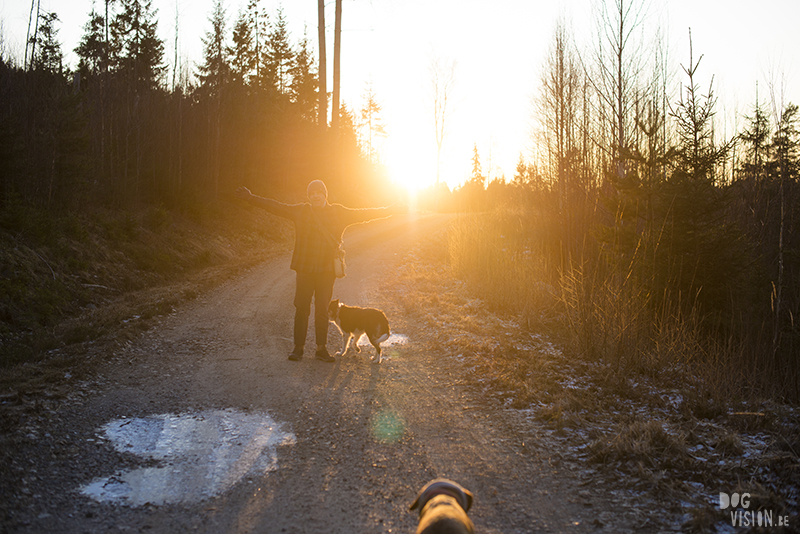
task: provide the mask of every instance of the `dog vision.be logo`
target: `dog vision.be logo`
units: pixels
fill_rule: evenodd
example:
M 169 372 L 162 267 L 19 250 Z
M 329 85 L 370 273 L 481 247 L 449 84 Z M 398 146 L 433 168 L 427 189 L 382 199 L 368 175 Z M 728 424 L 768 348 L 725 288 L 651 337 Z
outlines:
M 719 505 L 721 510 L 726 510 L 730 508 L 731 525 L 734 527 L 770 527 L 774 526 L 779 527 L 789 527 L 789 515 L 777 515 L 771 510 L 749 510 L 751 503 L 751 495 L 747 493 L 729 495 L 721 491 Z

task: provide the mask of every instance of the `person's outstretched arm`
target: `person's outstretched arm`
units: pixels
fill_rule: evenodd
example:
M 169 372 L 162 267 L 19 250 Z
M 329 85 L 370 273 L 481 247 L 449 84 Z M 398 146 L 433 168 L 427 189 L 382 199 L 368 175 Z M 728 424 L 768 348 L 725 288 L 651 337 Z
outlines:
M 262 197 L 252 194 L 250 190 L 244 186 L 240 186 L 235 192 L 236 197 L 273 214 L 279 216 L 294 220 L 296 211 L 296 205 L 285 204 L 272 199 Z
M 390 216 L 404 214 L 408 212 L 407 206 L 403 204 L 394 204 L 388 207 L 359 209 L 353 208 L 346 208 L 347 218 L 347 225 L 365 222 L 376 219 L 386 218 Z

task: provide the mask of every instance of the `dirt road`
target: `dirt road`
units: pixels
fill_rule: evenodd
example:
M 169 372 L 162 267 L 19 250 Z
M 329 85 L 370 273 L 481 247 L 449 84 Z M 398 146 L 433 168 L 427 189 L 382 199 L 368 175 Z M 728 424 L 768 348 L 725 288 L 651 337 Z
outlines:
M 595 531 L 602 506 L 585 487 L 561 470 L 535 429 L 520 426 L 512 413 L 482 399 L 461 380 L 462 369 L 455 355 L 438 353 L 432 340 L 445 333 L 421 329 L 380 287 L 388 286 L 415 240 L 443 229 L 447 217 L 408 215 L 352 227 L 345 235 L 349 274 L 335 285 L 334 296 L 349 304 L 379 306 L 386 310 L 398 342 L 388 347 L 382 365 L 369 362 L 369 350 L 327 364 L 313 359 L 311 337 L 303 361 L 289 361 L 294 273 L 288 269 L 289 255 L 284 253 L 189 303 L 107 359 L 97 378 L 81 385 L 85 393 L 48 408 L 26 431 L 27 446 L 13 457 L 9 471 L 12 498 L 4 506 L 4 532 L 196 532 L 331 533 L 414 532 L 417 517 L 407 509 L 419 488 L 433 477 L 453 478 L 476 494 L 471 516 L 479 533 Z M 329 347 L 334 352 L 341 341 L 336 328 L 330 328 Z M 199 474 L 190 474 L 201 463 Z

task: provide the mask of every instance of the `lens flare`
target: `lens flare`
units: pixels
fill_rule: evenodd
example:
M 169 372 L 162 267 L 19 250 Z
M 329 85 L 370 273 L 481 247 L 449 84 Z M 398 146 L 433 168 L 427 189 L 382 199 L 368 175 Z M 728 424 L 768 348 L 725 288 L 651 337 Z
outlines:
M 371 427 L 373 437 L 378 441 L 384 443 L 393 443 L 398 441 L 404 433 L 405 429 L 405 422 L 400 414 L 390 409 L 384 409 L 375 414 L 372 420 Z

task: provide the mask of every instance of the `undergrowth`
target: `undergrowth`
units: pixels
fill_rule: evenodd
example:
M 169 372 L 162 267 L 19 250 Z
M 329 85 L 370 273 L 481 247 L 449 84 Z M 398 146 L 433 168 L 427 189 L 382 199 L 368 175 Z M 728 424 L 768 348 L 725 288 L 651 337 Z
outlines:
M 43 359 L 52 350 L 97 339 L 117 329 L 132 317 L 144 320 L 168 313 L 180 302 L 197 294 L 190 286 L 178 292 L 166 291 L 153 300 L 129 296 L 188 279 L 210 269 L 247 263 L 273 250 L 285 248 L 291 231 L 285 223 L 264 213 L 231 204 L 196 206 L 180 211 L 152 205 L 129 211 L 96 210 L 83 212 L 57 213 L 12 202 L 0 209 L 0 367 Z
M 513 258 L 536 253 L 535 242 L 515 239 L 507 220 L 480 216 L 456 217 L 450 232 L 432 236 L 415 250 L 392 286 L 384 288 L 407 316 L 432 333 L 428 349 L 461 362 L 477 395 L 526 415 L 568 447 L 565 457 L 587 476 L 585 483 L 604 487 L 611 486 L 656 501 L 682 517 L 684 531 L 709 532 L 726 519 L 710 500 L 721 491 L 758 492 L 757 506 L 796 513 L 800 421 L 795 407 L 759 394 L 728 361 L 730 347 L 705 342 L 692 318 L 664 315 L 656 325 L 637 325 L 648 316 L 641 307 L 607 319 L 602 328 L 594 325 L 589 332 L 603 332 L 602 350 L 589 351 L 571 303 L 582 297 L 531 266 L 526 274 L 507 268 Z M 579 303 L 595 321 L 601 321 L 605 314 L 634 303 L 617 291 L 615 300 L 608 285 L 604 301 L 609 308 L 598 309 L 599 299 Z M 629 342 L 635 350 L 624 350 Z
M 699 411 L 719 412 L 725 403 L 765 397 L 795 402 L 800 394 L 790 369 L 779 377 L 777 368 L 765 368 L 762 352 L 772 350 L 766 339 L 760 343 L 737 335 L 743 330 L 734 324 L 721 328 L 713 325 L 714 321 L 702 313 L 696 303 L 684 303 L 680 294 L 653 296 L 651 287 L 639 282 L 629 271 L 608 268 L 603 257 L 578 260 L 553 259 L 553 236 L 548 237 L 547 223 L 534 210 L 513 212 L 507 208 L 493 212 L 458 216 L 448 238 L 449 262 L 453 275 L 465 283 L 469 291 L 491 310 L 518 316 L 529 329 L 544 317 L 557 314 L 570 333 L 565 339 L 573 352 L 590 361 L 602 362 L 619 379 L 641 375 L 669 384 L 691 384 L 699 393 L 691 395 Z

